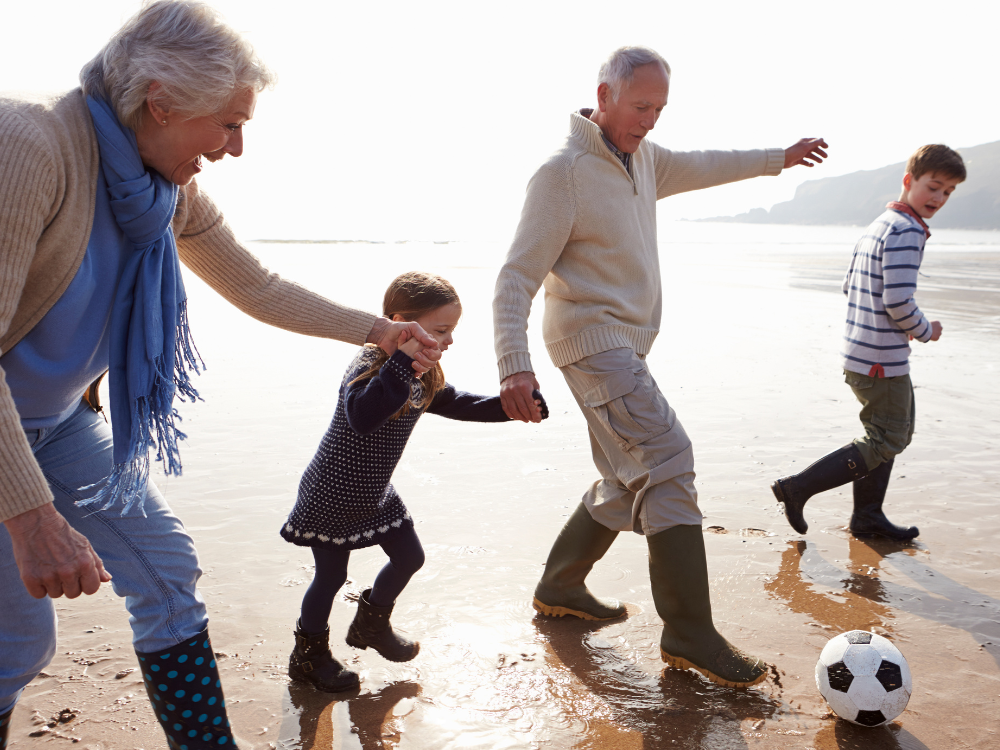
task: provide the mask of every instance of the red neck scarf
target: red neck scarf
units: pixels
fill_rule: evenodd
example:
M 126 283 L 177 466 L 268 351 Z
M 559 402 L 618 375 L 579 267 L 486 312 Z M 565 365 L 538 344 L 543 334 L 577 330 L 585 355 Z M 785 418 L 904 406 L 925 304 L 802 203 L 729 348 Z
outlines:
M 921 216 L 909 205 L 903 202 L 897 201 L 887 203 L 886 208 L 910 215 L 915 218 L 922 228 L 925 234 L 926 238 L 930 238 L 931 234 L 928 226 Z

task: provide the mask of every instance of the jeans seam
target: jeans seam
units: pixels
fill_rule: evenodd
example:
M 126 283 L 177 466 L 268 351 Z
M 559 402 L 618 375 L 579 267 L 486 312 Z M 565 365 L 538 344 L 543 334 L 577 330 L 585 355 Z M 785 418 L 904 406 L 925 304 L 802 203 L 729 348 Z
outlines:
M 167 616 L 165 624 L 172 637 L 178 642 L 184 639 L 177 632 L 173 622 L 176 612 L 175 600 L 170 589 L 159 575 L 140 549 L 108 519 L 99 511 L 94 511 L 94 514 L 101 513 L 97 519 L 127 546 L 140 561 L 166 600 Z M 54 478 L 48 472 L 43 472 L 48 482 L 57 487 L 70 498 L 83 499 L 76 492 Z

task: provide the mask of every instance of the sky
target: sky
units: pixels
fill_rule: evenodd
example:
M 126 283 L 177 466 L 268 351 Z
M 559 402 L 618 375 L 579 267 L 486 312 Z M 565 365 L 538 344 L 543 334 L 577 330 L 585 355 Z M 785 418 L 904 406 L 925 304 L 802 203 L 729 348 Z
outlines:
M 675 150 L 787 147 L 805 135 L 825 137 L 831 156 L 825 165 L 668 198 L 658 206 L 661 220 L 729 215 L 790 199 L 801 182 L 902 162 L 919 145 L 939 141 L 957 148 L 1000 140 L 1000 105 L 996 94 L 1000 57 L 995 52 L 1000 3 L 851 0 L 827 4 L 761 0 L 757 2 L 633 2 L 627 6 L 590 2 L 341 2 L 218 0 L 213 3 L 233 26 L 246 34 L 279 78 L 277 88 L 261 95 L 254 120 L 245 127 L 245 155 L 209 166 L 199 178 L 243 239 L 486 240 L 507 243 L 516 227 L 526 185 L 535 169 L 566 137 L 570 112 L 595 103 L 597 68 L 612 50 L 628 43 L 653 47 L 669 61 L 673 70 L 669 103 L 650 139 Z M 0 50 L 0 90 L 63 90 L 75 86 L 79 69 L 140 4 L 135 0 L 0 2 L 5 35 Z

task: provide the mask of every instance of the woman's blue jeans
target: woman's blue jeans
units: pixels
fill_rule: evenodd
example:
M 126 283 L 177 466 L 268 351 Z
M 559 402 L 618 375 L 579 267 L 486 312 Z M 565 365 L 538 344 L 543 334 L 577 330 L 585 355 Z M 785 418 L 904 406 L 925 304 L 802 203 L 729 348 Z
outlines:
M 102 417 L 82 403 L 70 418 L 53 428 L 25 431 L 29 442 L 53 493 L 55 507 L 71 526 L 87 538 L 114 579 L 110 582 L 115 593 L 124 598 L 133 631 L 133 647 L 140 652 L 155 652 L 170 648 L 203 631 L 208 623 L 206 608 L 196 586 L 202 573 L 192 539 L 151 481 L 146 489 L 145 517 L 135 509 L 122 517 L 120 507 L 103 511 L 77 507 L 74 502 L 97 491 L 78 489 L 100 482 L 110 474 L 112 465 L 112 431 Z M 23 688 L 51 661 L 56 649 L 56 612 L 51 598 L 35 599 L 27 592 L 20 578 L 7 529 L 0 523 L 0 715 L 13 707 Z

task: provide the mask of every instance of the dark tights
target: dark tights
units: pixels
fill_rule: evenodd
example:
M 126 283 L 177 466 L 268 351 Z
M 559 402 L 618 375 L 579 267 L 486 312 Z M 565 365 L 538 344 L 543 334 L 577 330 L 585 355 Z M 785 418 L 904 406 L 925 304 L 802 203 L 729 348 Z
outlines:
M 380 545 L 390 559 L 376 577 L 369 599 L 371 604 L 381 607 L 391 606 L 414 574 L 423 566 L 425 558 L 421 544 L 412 526 L 406 525 L 385 535 Z M 346 581 L 350 550 L 340 550 L 312 547 L 316 567 L 314 578 L 303 598 L 300 623 L 304 631 L 318 634 L 326 629 L 335 596 Z

